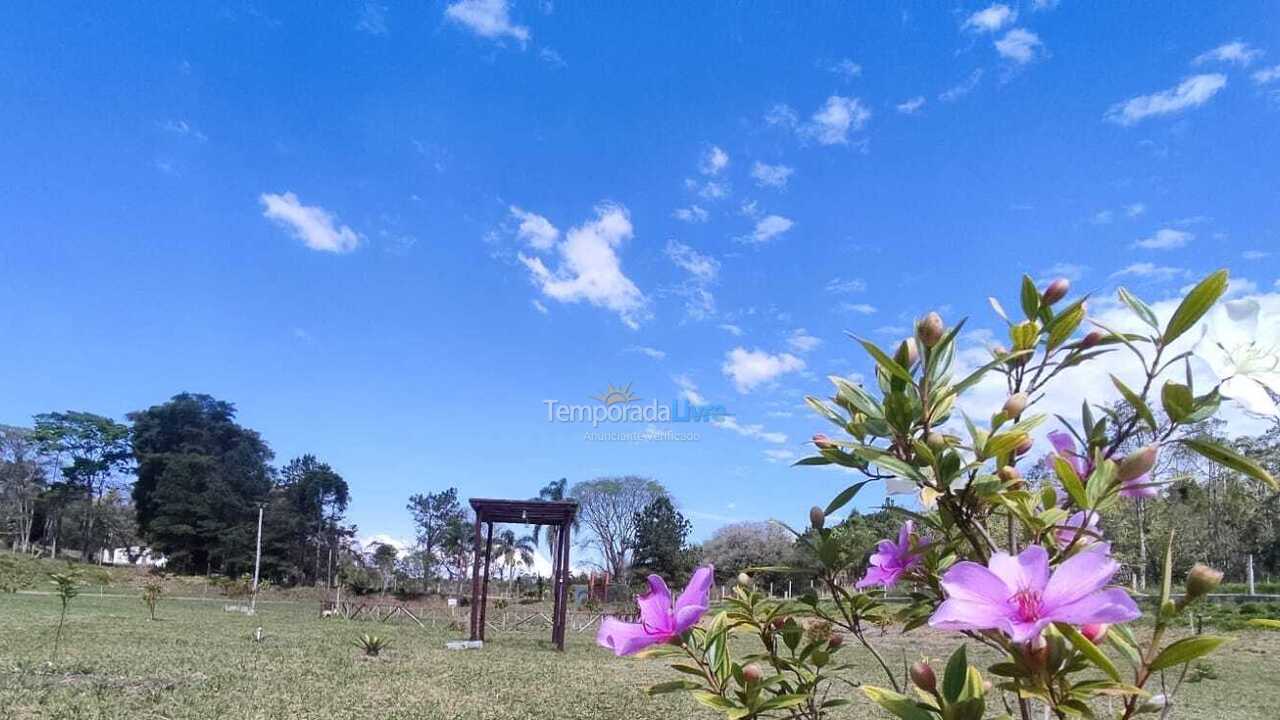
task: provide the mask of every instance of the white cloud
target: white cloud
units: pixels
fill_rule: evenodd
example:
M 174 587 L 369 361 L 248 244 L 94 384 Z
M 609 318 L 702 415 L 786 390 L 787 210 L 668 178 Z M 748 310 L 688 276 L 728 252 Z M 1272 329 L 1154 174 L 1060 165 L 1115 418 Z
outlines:
M 840 307 L 842 311 L 865 315 L 870 315 L 876 313 L 878 309 L 874 306 L 866 303 L 843 303 Z
M 1091 220 L 1092 224 L 1110 224 L 1114 218 L 1114 213 L 1110 210 L 1103 210 L 1094 214 Z
M 785 449 L 765 449 L 764 454 L 770 462 L 785 462 L 793 459 L 797 456 L 793 451 Z
M 830 71 L 846 79 L 852 79 L 860 76 L 863 69 L 861 65 L 848 58 L 844 58 L 830 66 Z
M 736 325 L 727 323 L 724 323 L 717 326 L 722 330 L 736 337 L 740 337 L 744 334 L 744 330 L 740 327 Z
M 1109 376 L 1113 374 L 1131 387 L 1141 388 L 1143 377 L 1133 354 L 1124 350 L 1103 355 L 1063 372 L 1048 388 L 1047 395 L 1034 406 L 1035 413 L 1049 415 L 1049 419 L 1036 433 L 1041 437 L 1050 430 L 1061 427 L 1052 414 L 1059 414 L 1078 423 L 1082 398 L 1093 404 L 1107 404 L 1121 399 Z M 1090 301 L 1090 317 L 1113 331 L 1150 334 L 1151 330 L 1113 297 L 1099 295 Z M 974 417 L 994 412 L 1004 402 L 1008 391 L 1003 376 L 989 372 L 960 402 L 960 407 Z M 1269 421 L 1249 417 L 1231 401 L 1225 400 L 1220 415 L 1227 424 L 1226 431 L 1231 434 L 1256 434 L 1265 430 Z M 1166 357 L 1174 357 L 1191 349 L 1201 336 L 1203 326 L 1208 325 L 1212 336 L 1215 324 L 1226 319 L 1226 313 L 1211 312 L 1197 325 L 1180 337 L 1166 352 Z M 961 375 L 990 360 L 990 353 L 979 344 L 957 352 L 957 374 Z M 1205 393 L 1217 383 L 1208 366 L 1193 358 L 1191 364 L 1196 394 Z M 1162 327 L 1172 315 L 1181 298 L 1148 299 Z M 1251 295 L 1261 304 L 1263 317 L 1280 314 L 1280 292 Z M 1154 384 L 1156 398 L 1165 378 L 1184 383 L 1185 364 L 1175 363 Z
M 388 545 L 396 548 L 400 556 L 412 550 L 414 546 L 414 542 L 402 538 L 398 538 L 385 533 L 380 533 L 367 536 L 359 540 L 360 547 L 367 552 L 371 552 L 375 545 Z
M 733 416 L 724 416 L 711 421 L 712 425 L 733 431 L 743 436 L 762 440 L 776 444 L 785 444 L 788 437 L 783 433 L 766 431 L 763 425 L 758 424 L 744 425 L 739 424 Z
M 302 205 L 294 193 L 286 192 L 282 194 L 263 193 L 259 199 L 264 207 L 263 215 L 290 231 L 310 249 L 324 252 L 345 253 L 356 250 L 363 237 L 349 226 L 341 225 L 335 215 L 321 207 Z
M 828 282 L 825 287 L 828 292 L 846 294 L 844 293 L 865 292 L 868 286 L 864 280 L 856 278 L 848 279 L 844 279 L 837 277 Z
M 356 26 L 356 30 L 372 35 L 386 35 L 388 31 L 386 20 L 387 7 L 383 4 L 370 1 L 362 5 L 359 19 Z
M 553 67 L 558 68 L 568 67 L 560 53 L 552 48 L 545 47 L 539 50 L 539 58 Z
M 646 346 L 630 346 L 625 352 L 642 354 L 654 360 L 663 360 L 666 356 L 666 352 L 659 349 Z
M 1002 38 L 994 43 L 996 50 L 1001 56 L 1020 64 L 1026 64 L 1035 59 L 1037 52 L 1042 52 L 1043 44 L 1036 34 L 1022 28 L 1014 28 L 1006 33 Z
M 790 129 L 795 129 L 798 125 L 798 117 L 794 109 L 785 104 L 777 104 L 771 108 L 765 116 L 766 123 L 772 126 L 778 126 Z
M 727 182 L 712 180 L 707 180 L 704 184 L 692 178 L 690 178 L 685 181 L 686 188 L 697 193 L 701 197 L 708 200 L 718 200 L 727 197 L 730 193 L 730 188 Z
M 761 244 L 766 243 L 789 230 L 794 224 L 793 220 L 777 215 L 768 215 L 758 220 L 751 235 L 737 238 L 738 241 L 750 244 Z
M 730 159 L 728 155 L 724 150 L 717 146 L 712 146 L 704 155 L 700 163 L 699 168 L 702 173 L 706 175 L 717 175 L 729 165 Z
M 716 304 L 714 295 L 705 285 L 695 280 L 691 280 L 668 290 L 673 294 L 684 299 L 686 316 L 692 320 L 701 321 L 716 315 Z
M 505 0 L 460 0 L 447 6 L 445 10 L 445 17 L 464 26 L 480 37 L 496 40 L 509 37 L 519 42 L 522 47 L 526 45 L 531 35 L 528 27 L 515 24 L 511 20 L 509 3 Z
M 684 222 L 693 223 L 699 223 L 706 222 L 709 217 L 708 212 L 704 209 L 697 205 L 692 205 L 686 208 L 678 208 L 673 213 L 673 217 Z
M 1259 260 L 1270 256 L 1270 252 L 1259 250 L 1247 250 L 1242 253 L 1242 258 L 1249 260 Z
M 1196 57 L 1191 63 L 1196 66 L 1214 62 L 1218 62 L 1238 65 L 1245 68 L 1265 53 L 1261 50 L 1251 47 L 1248 43 L 1238 40 L 1230 42 L 1225 43 Z
M 787 353 L 771 354 L 761 350 L 748 350 L 739 346 L 728 352 L 722 367 L 723 373 L 731 379 L 740 393 L 748 393 L 760 385 L 769 382 L 786 373 L 799 371 L 805 368 L 804 360 Z
M 994 4 L 984 9 L 976 12 L 966 19 L 963 25 L 965 29 L 976 32 L 989 32 L 993 33 L 1010 24 L 1016 19 L 1017 13 L 1006 4 Z
M 847 144 L 849 133 L 861 130 L 871 117 L 871 111 L 863 105 L 858 98 L 834 96 L 828 98 L 825 104 L 814 113 L 808 123 L 801 129 L 804 136 L 815 140 L 820 144 L 826 145 Z
M 549 315 L 549 309 L 540 300 L 534 299 L 531 302 L 531 303 L 535 310 L 544 315 Z
M 513 204 L 509 209 L 512 215 L 520 221 L 517 231 L 517 236 L 535 250 L 544 251 L 551 249 L 559 238 L 560 232 L 548 219 L 535 213 L 525 211 Z
M 1072 282 L 1076 282 L 1082 278 L 1088 270 L 1087 266 L 1072 263 L 1058 262 L 1042 271 L 1041 270 L 1040 277 L 1045 279 L 1064 278 Z
M 785 188 L 791 176 L 794 172 L 793 168 L 783 165 L 771 165 L 757 161 L 752 168 L 751 175 L 760 187 Z
M 700 253 L 691 247 L 673 239 L 668 241 L 664 251 L 667 256 L 675 264 L 699 281 L 708 282 L 715 280 L 720 268 L 720 263 L 712 256 Z
M 1169 228 L 1162 228 L 1150 237 L 1141 239 L 1135 242 L 1135 246 L 1140 248 L 1156 250 L 1173 249 L 1182 247 L 1195 238 L 1193 234 L 1188 232 Z
M 927 101 L 924 96 L 916 96 L 897 104 L 896 108 L 898 112 L 909 115 L 914 114 L 924 107 Z
M 1125 207 L 1126 215 L 1130 218 L 1135 218 L 1142 215 L 1146 212 L 1146 205 L 1142 203 L 1134 203 Z
M 691 378 L 686 374 L 680 374 L 672 377 L 672 379 L 680 389 L 680 396 L 692 405 L 697 406 L 703 406 L 707 404 L 705 397 L 700 393 L 697 386 Z
M 560 260 L 559 266 L 553 271 L 547 268 L 541 258 L 520 254 L 519 259 L 529 270 L 535 283 L 546 297 L 565 303 L 586 302 L 615 312 L 628 327 L 635 329 L 648 315 L 648 300 L 635 284 L 623 273 L 617 251 L 621 244 L 633 236 L 633 227 L 626 209 L 619 205 L 605 203 L 596 208 L 596 218 L 569 230 L 563 241 L 556 243 L 554 248 Z
M 1135 277 L 1158 281 L 1165 281 L 1186 275 L 1186 270 L 1167 266 L 1160 266 L 1150 262 L 1137 262 L 1129 265 L 1111 274 L 1112 279 L 1127 277 Z
M 794 330 L 787 340 L 788 346 L 794 351 L 798 353 L 806 353 L 812 351 L 821 345 L 822 341 L 818 338 L 810 334 L 804 328 L 799 328 Z
M 1148 95 L 1140 96 L 1113 105 L 1105 115 L 1105 119 L 1124 126 L 1131 126 L 1148 118 L 1176 113 L 1205 104 L 1228 83 L 1226 76 L 1221 74 L 1202 74 L 1189 77 L 1173 88 Z
M 1253 82 L 1259 85 L 1269 84 L 1280 79 L 1280 64 L 1269 68 L 1264 68 L 1254 72 L 1251 76 Z
M 967 95 L 977 88 L 980 83 L 983 76 L 983 69 L 977 68 L 963 81 L 939 94 L 938 99 L 943 102 L 953 102 Z
M 1033 6 L 1034 10 L 1038 11 L 1051 10 L 1056 8 L 1061 0 L 1033 0 Z
M 160 123 L 160 128 L 165 131 L 180 136 L 190 138 L 198 142 L 203 143 L 208 140 L 206 135 L 186 121 L 178 119 L 171 119 Z

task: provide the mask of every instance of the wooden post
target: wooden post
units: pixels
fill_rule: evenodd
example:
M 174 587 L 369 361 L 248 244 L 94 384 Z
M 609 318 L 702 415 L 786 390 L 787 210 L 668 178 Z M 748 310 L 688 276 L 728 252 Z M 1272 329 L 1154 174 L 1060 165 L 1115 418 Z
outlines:
M 483 578 L 481 585 L 481 596 L 479 612 L 479 638 L 482 642 L 485 638 L 485 627 L 487 604 L 487 595 L 490 572 L 490 566 L 493 536 L 494 532 L 494 523 L 489 520 L 484 553 Z
M 481 526 L 484 518 L 478 512 L 476 516 L 474 535 L 474 552 L 472 582 L 470 626 L 470 640 L 475 641 L 481 639 L 480 632 L 480 610 L 481 584 L 480 568 L 481 558 L 480 553 L 481 537 Z
M 553 601 L 553 612 L 551 618 L 552 640 L 556 643 L 557 633 L 557 620 L 560 610 L 561 598 L 557 591 L 560 574 L 560 564 L 561 558 L 560 545 L 563 529 L 558 524 L 552 532 L 552 548 L 553 552 L 552 563 L 552 573 L 551 577 Z
M 565 625 L 567 617 L 567 593 L 571 538 L 571 523 L 567 517 L 562 528 L 561 538 L 558 549 L 561 557 L 558 580 L 559 614 L 556 620 L 555 642 L 558 650 L 563 651 L 565 640 Z

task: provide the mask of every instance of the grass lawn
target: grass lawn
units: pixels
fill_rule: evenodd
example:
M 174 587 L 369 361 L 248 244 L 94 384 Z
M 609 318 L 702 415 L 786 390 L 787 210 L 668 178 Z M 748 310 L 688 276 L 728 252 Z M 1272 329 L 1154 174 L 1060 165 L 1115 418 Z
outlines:
M 58 600 L 52 596 L 0 595 L 0 718 L 188 719 L 309 718 L 320 720 L 418 718 L 468 720 L 530 718 L 715 718 L 682 695 L 647 698 L 643 688 L 674 676 L 658 661 L 615 658 L 593 645 L 591 636 L 571 634 L 568 652 L 559 656 L 540 632 L 499 634 L 481 651 L 446 651 L 442 645 L 459 634 L 426 630 L 402 621 L 388 624 L 316 618 L 316 604 L 276 603 L 261 605 L 257 618 L 222 611 L 222 602 L 162 601 L 159 622 L 148 622 L 144 605 L 135 597 L 83 595 L 73 601 L 59 657 L 52 668 L 47 666 L 57 621 Z M 1178 717 L 1232 720 L 1280 718 L 1280 634 L 1249 633 L 1213 659 L 1200 680 L 1184 685 Z M 886 654 L 894 658 L 943 655 L 949 639 L 929 633 L 914 633 L 906 639 L 885 638 Z M 380 659 L 365 659 L 350 642 L 364 631 L 392 637 L 394 644 Z M 866 666 L 860 677 L 879 683 L 869 658 L 850 646 L 843 659 Z M 838 718 L 883 717 L 861 697 Z M 257 644 L 250 638 L 258 625 L 264 627 L 265 641 Z

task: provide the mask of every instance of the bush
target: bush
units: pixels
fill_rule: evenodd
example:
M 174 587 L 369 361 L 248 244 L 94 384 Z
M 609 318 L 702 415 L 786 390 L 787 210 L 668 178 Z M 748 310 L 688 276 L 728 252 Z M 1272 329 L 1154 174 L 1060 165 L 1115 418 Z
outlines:
M 363 651 L 366 657 L 378 657 L 382 651 L 388 648 L 391 643 L 389 639 L 377 635 L 367 634 L 363 634 L 353 643 Z

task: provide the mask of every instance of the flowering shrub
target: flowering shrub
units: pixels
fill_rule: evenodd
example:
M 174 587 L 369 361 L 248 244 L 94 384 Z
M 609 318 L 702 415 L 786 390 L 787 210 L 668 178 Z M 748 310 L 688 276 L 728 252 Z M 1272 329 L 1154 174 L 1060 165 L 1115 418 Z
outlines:
M 840 691 L 853 686 L 894 716 L 908 720 L 976 720 L 991 713 L 1004 717 L 1096 717 L 1105 706 L 1093 700 L 1108 695 L 1120 718 L 1174 709 L 1174 696 L 1189 666 L 1227 640 L 1201 634 L 1166 643 L 1166 632 L 1188 607 L 1217 587 L 1222 574 L 1203 566 L 1193 567 L 1180 594 L 1173 593 L 1171 536 L 1164 557 L 1164 575 L 1150 633 L 1140 641 L 1127 625 L 1142 614 L 1126 590 L 1110 585 L 1118 568 L 1099 522 L 1103 510 L 1157 492 L 1151 474 L 1162 445 L 1177 443 L 1279 490 L 1275 480 L 1257 463 L 1217 444 L 1182 434 L 1185 427 L 1215 415 L 1224 396 L 1233 396 L 1252 409 L 1274 410 L 1262 388 L 1277 389 L 1277 347 L 1234 336 L 1226 343 L 1200 338 L 1214 350 L 1210 363 L 1221 383 L 1198 393 L 1192 384 L 1188 353 L 1170 349 L 1213 308 L 1227 288 L 1227 273 L 1219 270 L 1198 283 L 1163 324 L 1148 305 L 1121 287 L 1118 297 L 1147 329 L 1140 333 L 1120 333 L 1095 323 L 1085 334 L 1086 298 L 1065 302 L 1070 285 L 1060 278 L 1041 291 L 1025 276 L 1020 289 L 1021 318 L 1013 318 L 992 298 L 991 305 L 1008 325 L 1010 348 L 994 347 L 989 363 L 955 378 L 956 339 L 964 323 L 948 328 L 935 312 L 917 322 L 915 334 L 890 352 L 859 338 L 877 366 L 871 389 L 834 376 L 835 394 L 830 399 L 806 398 L 809 405 L 838 428 L 841 436 L 815 435 L 816 454 L 797 465 L 837 465 L 865 476 L 810 514 L 811 531 L 796 534 L 817 560 L 811 570 L 830 596 L 779 600 L 762 595 L 746 575 L 710 618 L 706 614 L 712 568 L 702 568 L 674 604 L 661 578 L 650 577 L 650 592 L 640 597 L 640 623 L 604 622 L 598 640 L 617 653 L 674 658 L 679 679 L 650 688 L 652 693 L 683 691 L 732 719 L 770 717 L 823 718 L 829 709 L 850 702 Z M 1096 411 L 1084 397 L 1078 421 L 1058 416 L 1047 461 L 1056 481 L 1032 488 L 1017 467 L 1033 448 L 1032 433 L 1048 419 L 1034 408 L 1062 372 L 1113 352 L 1131 353 L 1141 366 L 1143 382 L 1135 389 L 1112 376 L 1126 409 Z M 919 493 L 922 512 L 893 508 L 905 518 L 897 538 L 880 541 L 864 577 L 850 588 L 842 580 L 854 563 L 824 520 L 874 482 Z M 957 647 L 940 675 L 923 659 L 900 676 L 878 652 L 867 630 L 888 625 L 909 633 L 925 626 L 956 635 Z M 1008 399 L 988 417 L 973 419 L 958 409 L 967 391 L 992 372 L 1007 383 Z M 849 676 L 852 666 L 839 660 L 850 652 L 868 653 L 883 671 L 884 687 Z M 1000 657 L 983 672 L 969 663 L 966 641 L 983 645 Z M 1225 303 L 1230 320 L 1256 324 L 1256 306 Z M 1140 430 L 1156 441 L 1129 454 L 1119 452 Z M 909 592 L 906 605 L 884 603 L 884 591 L 898 585 Z M 1150 410 L 1158 381 L 1163 421 Z

